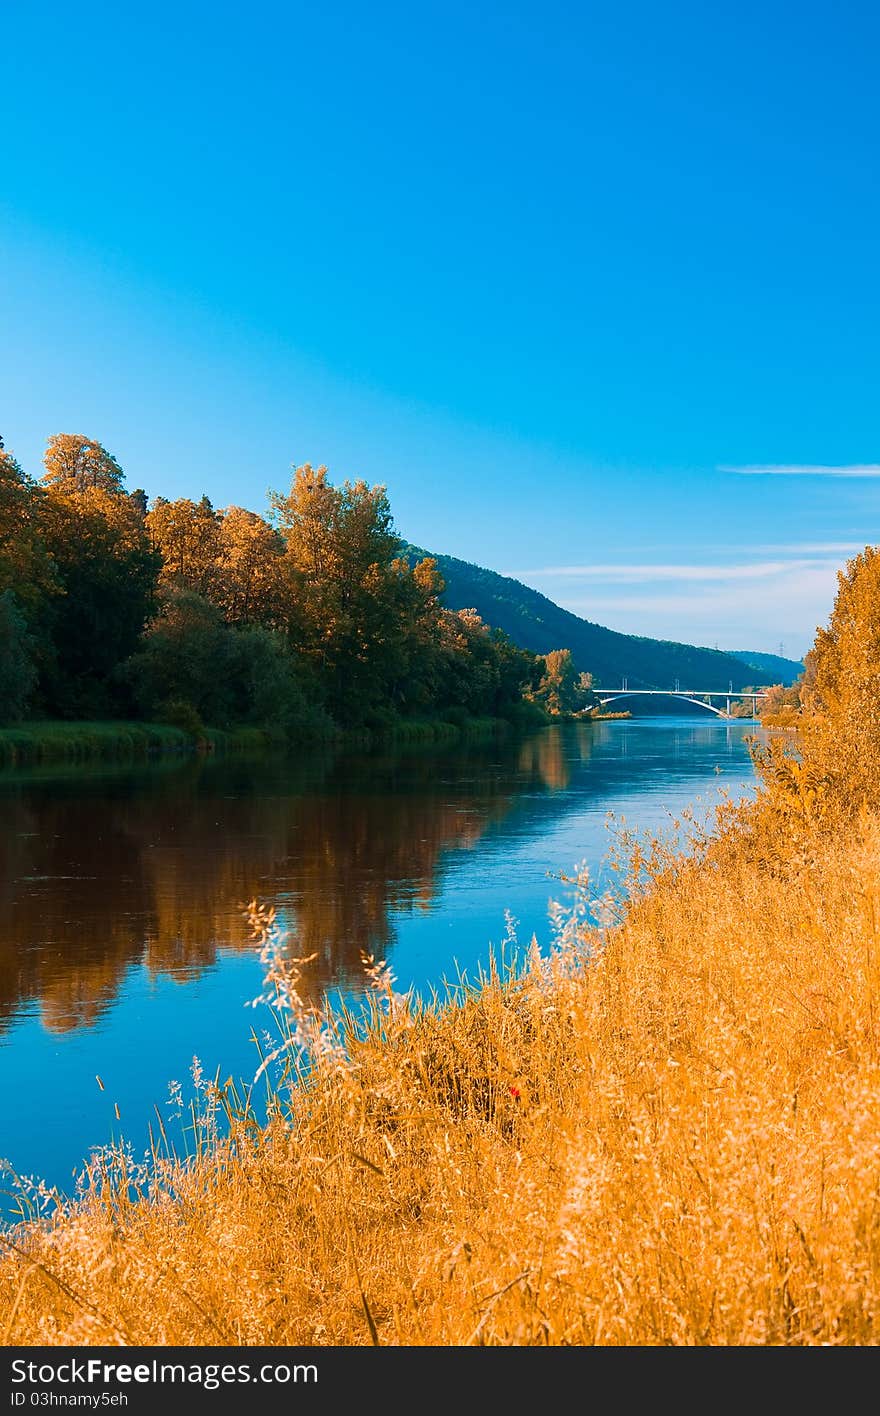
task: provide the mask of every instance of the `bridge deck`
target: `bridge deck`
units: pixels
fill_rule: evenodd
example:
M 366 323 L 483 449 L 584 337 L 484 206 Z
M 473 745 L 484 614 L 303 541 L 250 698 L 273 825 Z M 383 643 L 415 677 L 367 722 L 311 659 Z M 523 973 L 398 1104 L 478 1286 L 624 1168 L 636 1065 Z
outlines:
M 767 696 L 767 689 L 760 689 L 751 691 L 687 690 L 678 689 L 662 690 L 630 690 L 624 687 L 617 689 L 597 689 L 596 694 L 601 705 L 605 706 L 615 701 L 636 696 L 662 696 L 675 699 L 702 707 L 722 718 L 729 717 L 731 704 L 738 700 L 751 700 L 755 711 L 759 701 Z M 726 708 L 717 707 L 710 700 L 714 698 L 725 699 Z
M 755 699 L 767 696 L 767 689 L 750 691 L 740 690 L 719 691 L 692 690 L 631 690 L 622 688 L 616 689 L 601 688 L 596 690 L 597 695 L 621 696 L 652 695 L 680 697 L 754 698 Z

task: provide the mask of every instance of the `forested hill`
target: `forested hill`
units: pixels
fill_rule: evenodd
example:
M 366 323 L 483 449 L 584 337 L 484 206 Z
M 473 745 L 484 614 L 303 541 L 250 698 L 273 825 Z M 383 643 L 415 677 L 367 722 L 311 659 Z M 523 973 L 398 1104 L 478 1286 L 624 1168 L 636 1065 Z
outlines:
M 409 545 L 404 550 L 411 561 L 432 554 L 447 585 L 443 599 L 450 609 L 474 608 L 485 622 L 506 632 L 517 646 L 542 654 L 558 648 L 570 648 L 577 669 L 591 672 L 599 686 L 616 687 L 626 675 L 629 688 L 672 688 L 677 678 L 682 688 L 712 690 L 741 689 L 760 683 L 782 681 L 777 667 L 789 663 L 789 681 L 799 674 L 801 666 L 777 659 L 773 674 L 724 652 L 673 642 L 622 634 L 580 618 L 519 581 L 450 556 L 440 555 Z
M 757 670 L 765 683 L 780 683 L 788 687 L 803 673 L 804 665 L 802 661 L 794 661 L 778 655 L 745 650 L 743 651 L 732 651 L 734 656 Z

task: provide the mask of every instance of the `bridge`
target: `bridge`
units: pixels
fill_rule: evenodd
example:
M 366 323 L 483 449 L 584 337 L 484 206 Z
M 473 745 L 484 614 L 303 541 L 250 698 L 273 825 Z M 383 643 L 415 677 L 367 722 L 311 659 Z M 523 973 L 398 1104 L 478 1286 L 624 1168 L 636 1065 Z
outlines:
M 674 698 L 708 710 L 720 717 L 729 717 L 732 701 L 752 700 L 753 713 L 757 716 L 757 703 L 767 696 L 767 689 L 759 689 L 747 692 L 730 689 L 726 691 L 682 690 L 677 686 L 669 690 L 628 690 L 625 679 L 623 685 L 620 689 L 597 689 L 596 693 L 602 707 L 624 698 L 641 697 L 656 697 Z M 711 699 L 725 699 L 725 707 L 716 706 Z

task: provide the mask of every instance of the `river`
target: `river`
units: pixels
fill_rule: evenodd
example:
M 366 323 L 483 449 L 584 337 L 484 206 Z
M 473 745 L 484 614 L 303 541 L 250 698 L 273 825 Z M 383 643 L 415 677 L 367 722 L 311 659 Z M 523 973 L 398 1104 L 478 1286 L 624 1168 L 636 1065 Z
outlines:
M 361 951 L 389 958 L 400 988 L 426 991 L 475 972 L 505 935 L 505 911 L 513 913 L 520 941 L 549 940 L 548 901 L 567 897 L 558 876 L 585 859 L 598 878 L 616 826 L 662 832 L 688 803 L 707 813 L 723 791 L 738 798 L 755 786 L 746 740 L 756 725 L 701 717 L 626 720 L 546 729 L 524 740 L 355 754 L 309 753 L 302 758 L 166 762 L 140 768 L 0 773 L 0 1153 L 19 1174 L 38 1176 L 68 1192 L 89 1150 L 123 1134 L 141 1155 L 155 1106 L 164 1115 L 172 1079 L 187 1087 L 194 1055 L 207 1075 L 251 1079 L 259 1060 L 250 1030 L 267 1026 L 266 1010 L 245 1007 L 261 990 L 261 971 L 241 908 L 254 897 L 273 905 L 297 937 L 297 953 L 318 955 L 309 975 L 312 993 L 362 988 Z

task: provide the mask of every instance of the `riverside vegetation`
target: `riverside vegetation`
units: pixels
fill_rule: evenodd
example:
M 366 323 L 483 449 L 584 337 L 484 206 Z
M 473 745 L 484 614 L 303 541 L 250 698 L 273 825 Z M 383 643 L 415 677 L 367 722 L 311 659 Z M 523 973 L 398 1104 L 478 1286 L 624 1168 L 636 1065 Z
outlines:
M 217 746 L 257 729 L 282 742 L 330 739 L 348 733 L 427 737 L 468 729 L 475 721 L 528 725 L 546 721 L 548 712 L 587 710 L 593 702 L 588 678 L 576 674 L 565 651 L 542 657 L 518 648 L 502 631 L 489 628 L 472 609 L 449 610 L 440 602 L 444 586 L 435 559 L 408 557 L 394 527 L 385 488 L 358 482 L 332 486 L 325 468 L 298 467 L 288 492 L 271 494 L 271 521 L 237 505 L 216 511 L 208 498 L 148 499 L 142 489 L 126 492 L 122 468 L 100 443 L 77 434 L 50 437 L 41 481 L 30 478 L 0 440 L 0 762 L 179 750 L 181 742 Z
M 880 701 L 880 556 L 869 550 L 846 568 L 828 628 L 818 634 L 795 753 L 784 735 L 755 750 L 762 786 L 753 802 L 720 804 L 711 832 L 689 823 L 687 851 L 621 836 L 617 862 L 625 889 L 597 903 L 581 875 L 571 909 L 556 911 L 549 948 L 533 943 L 521 968 L 494 967 L 478 986 L 424 1007 L 397 995 L 388 967 L 370 958 L 367 1018 L 310 1007 L 303 983 L 311 963 L 278 936 L 272 912 L 254 903 L 250 913 L 279 1030 L 268 1042 L 251 1097 L 194 1070 L 187 1154 L 178 1153 L 168 1117 L 184 1108 L 179 1089 L 158 1125 L 153 1156 L 138 1164 L 120 1147 L 95 1158 L 76 1203 L 24 1185 L 30 1219 L 3 1235 L 0 1319 L 6 1344 L 875 1344 L 880 1336 L 880 747 L 874 706 Z M 252 1102 L 262 1087 L 268 1094 L 269 1122 L 258 1121 Z

